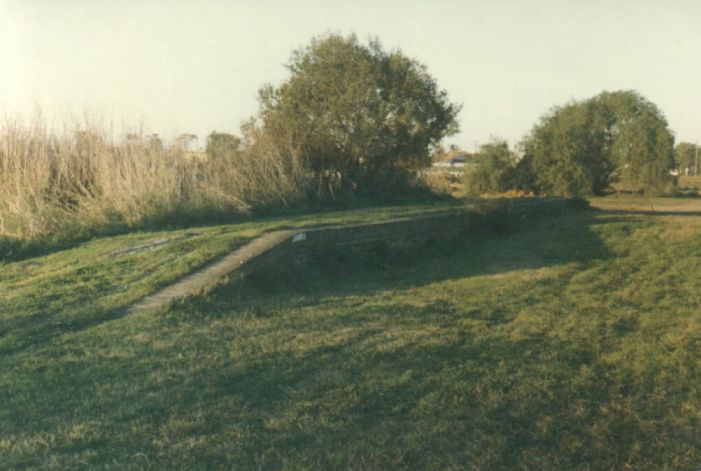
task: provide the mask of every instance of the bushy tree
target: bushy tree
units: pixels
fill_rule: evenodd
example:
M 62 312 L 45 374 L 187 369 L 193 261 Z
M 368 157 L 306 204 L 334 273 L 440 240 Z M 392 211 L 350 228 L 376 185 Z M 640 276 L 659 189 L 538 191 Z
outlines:
M 669 170 L 674 168 L 673 152 L 674 144 L 674 139 L 672 135 L 667 129 L 666 122 L 663 117 L 649 109 L 644 109 L 636 118 L 625 124 L 613 144 L 612 150 L 619 167 L 621 180 L 644 192 L 660 192 L 673 181 Z
M 283 148 L 293 146 L 299 149 L 305 161 L 316 175 L 319 194 L 327 190 L 344 189 L 382 190 L 388 178 L 397 173 L 430 165 L 430 149 L 444 137 L 458 131 L 456 116 L 460 107 L 449 102 L 446 92 L 439 88 L 424 66 L 397 51 L 385 52 L 377 40 L 362 45 L 355 36 L 329 35 L 313 40 L 308 47 L 295 51 L 289 64 L 290 78 L 279 87 L 267 86 L 260 91 L 261 110 L 260 115 L 264 131 Z
M 591 117 L 586 106 L 573 102 L 557 109 L 542 118 L 539 124 L 535 126 L 525 143 L 525 153 L 535 179 L 536 187 L 529 189 L 538 193 L 569 195 L 595 193 L 601 191 L 601 174 L 607 171 L 602 168 L 606 164 L 599 151 L 590 121 Z
M 500 140 L 495 140 L 482 146 L 474 161 L 475 165 L 466 172 L 466 186 L 469 193 L 497 193 L 506 191 L 514 186 L 513 180 L 517 159 L 515 154 L 510 150 L 506 141 Z
M 543 116 L 524 141 L 525 156 L 522 165 L 523 180 L 532 186 L 526 189 L 540 193 L 560 195 L 600 194 L 615 181 L 622 181 L 640 189 L 658 189 L 670 181 L 669 171 L 673 166 L 672 153 L 674 138 L 661 111 L 653 104 L 634 91 L 605 92 L 588 100 L 568 103 Z

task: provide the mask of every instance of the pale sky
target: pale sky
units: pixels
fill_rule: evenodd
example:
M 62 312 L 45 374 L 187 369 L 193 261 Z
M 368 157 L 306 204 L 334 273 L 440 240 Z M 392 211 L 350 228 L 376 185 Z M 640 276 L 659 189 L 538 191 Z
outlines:
M 635 89 L 661 107 L 679 141 L 701 141 L 701 1 L 687 0 L 419 0 L 229 0 L 118 0 L 0 0 L 0 112 L 30 116 L 37 105 L 51 121 L 82 114 L 85 109 L 118 127 L 145 124 L 148 129 L 168 137 L 183 131 L 198 134 L 202 142 L 211 131 L 238 132 L 239 124 L 257 111 L 257 89 L 266 82 L 279 83 L 289 75 L 285 67 L 292 50 L 307 45 L 312 37 L 329 32 L 357 34 L 361 40 L 376 35 L 387 49 L 397 49 L 423 63 L 454 102 L 464 104 L 459 117 L 462 132 L 446 141 L 470 149 L 494 136 L 517 142 L 549 108 L 572 99 L 588 98 L 604 90 Z

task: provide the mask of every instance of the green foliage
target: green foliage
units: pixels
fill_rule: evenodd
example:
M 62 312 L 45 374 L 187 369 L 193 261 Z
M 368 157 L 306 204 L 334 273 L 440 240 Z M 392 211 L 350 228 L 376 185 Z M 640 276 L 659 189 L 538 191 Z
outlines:
M 674 140 L 663 115 L 657 107 L 634 91 L 604 92 L 597 96 L 581 102 L 572 102 L 554 109 L 542 118 L 525 140 L 524 176 L 523 183 L 530 186 L 529 190 L 543 194 L 563 195 L 600 194 L 615 181 L 622 181 L 640 190 L 655 191 L 671 182 L 669 171 L 673 168 L 672 151 Z
M 677 169 L 681 175 L 696 175 L 698 170 L 697 165 L 698 148 L 696 144 L 684 142 L 680 142 L 675 148 L 674 153 L 675 164 Z
M 527 139 L 525 149 L 539 184 L 537 190 L 547 194 L 569 195 L 596 193 L 603 188 L 598 188 L 596 176 L 601 174 L 602 158 L 596 147 L 596 141 L 590 133 L 594 130 L 590 124 L 591 117 L 586 106 L 576 103 L 569 103 L 541 119 L 540 125 L 535 127 Z
M 241 151 L 241 139 L 231 134 L 225 133 L 219 133 L 215 131 L 207 137 L 206 152 L 209 159 L 228 161 L 235 160 L 239 155 Z
M 515 154 L 511 152 L 506 141 L 495 140 L 481 147 L 476 157 L 474 166 L 467 170 L 466 175 L 466 188 L 469 193 L 498 193 L 506 191 L 513 187 L 513 183 L 516 161 L 517 159 Z
M 431 154 L 431 160 L 433 163 L 445 161 L 449 155 L 443 145 L 438 144 L 433 147 Z
M 641 190 L 647 193 L 661 193 L 672 181 L 670 171 L 674 166 L 673 154 L 674 138 L 667 129 L 665 120 L 658 114 L 654 113 L 650 110 L 644 110 L 633 120 L 624 126 L 613 145 L 612 150 L 618 161 L 622 181 L 631 183 Z
M 445 91 L 440 90 L 424 66 L 397 51 L 385 52 L 377 39 L 364 46 L 353 36 L 328 35 L 314 40 L 308 47 L 295 51 L 288 67 L 292 76 L 279 87 L 266 86 L 260 91 L 261 115 L 264 129 L 280 147 L 292 147 L 299 150 L 305 161 L 317 176 L 317 196 L 341 190 L 385 191 L 384 181 L 388 175 L 430 165 L 430 149 L 444 137 L 457 131 L 456 115 L 460 107 L 449 102 Z

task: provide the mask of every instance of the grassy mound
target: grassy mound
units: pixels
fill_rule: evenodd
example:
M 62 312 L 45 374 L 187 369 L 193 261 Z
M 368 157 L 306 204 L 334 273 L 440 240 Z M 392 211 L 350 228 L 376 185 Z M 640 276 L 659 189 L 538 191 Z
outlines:
M 429 469 L 698 469 L 701 458 L 701 399 L 697 391 L 701 378 L 701 216 L 656 216 L 610 209 L 597 211 L 571 209 L 528 214 L 507 221 L 501 216 L 491 228 L 451 243 L 329 252 L 215 291 L 165 311 L 63 328 L 45 324 L 55 334 L 21 342 L 13 332 L 37 321 L 29 314 L 50 305 L 43 316 L 71 316 L 78 305 L 60 301 L 96 275 L 68 277 L 71 289 L 62 293 L 60 271 L 81 266 L 63 259 L 28 260 L 0 279 L 3 329 L 0 338 L 0 467 L 8 469 Z M 25 273 L 37 268 L 32 263 L 44 266 L 30 282 Z M 102 300 L 102 286 L 85 298 Z M 40 289 L 39 280 L 50 280 L 54 290 Z

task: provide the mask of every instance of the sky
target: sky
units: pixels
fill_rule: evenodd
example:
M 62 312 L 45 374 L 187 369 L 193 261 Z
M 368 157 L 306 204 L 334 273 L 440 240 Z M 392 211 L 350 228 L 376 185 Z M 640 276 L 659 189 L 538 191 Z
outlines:
M 319 0 L 137 0 L 0 0 L 0 113 L 31 118 L 38 108 L 52 124 L 89 114 L 118 129 L 144 128 L 168 138 L 183 132 L 198 134 L 201 144 L 211 131 L 238 133 L 239 124 L 258 111 L 257 90 L 265 83 L 280 84 L 289 76 L 286 67 L 292 51 L 306 46 L 313 37 L 330 33 L 355 34 L 362 40 L 377 36 L 387 50 L 397 49 L 422 63 L 454 102 L 461 103 L 460 133 L 445 141 L 469 150 L 496 137 L 516 144 L 549 109 L 573 99 L 584 99 L 606 90 L 636 90 L 663 110 L 678 141 L 701 141 L 701 2 L 694 0 L 557 0 Z

